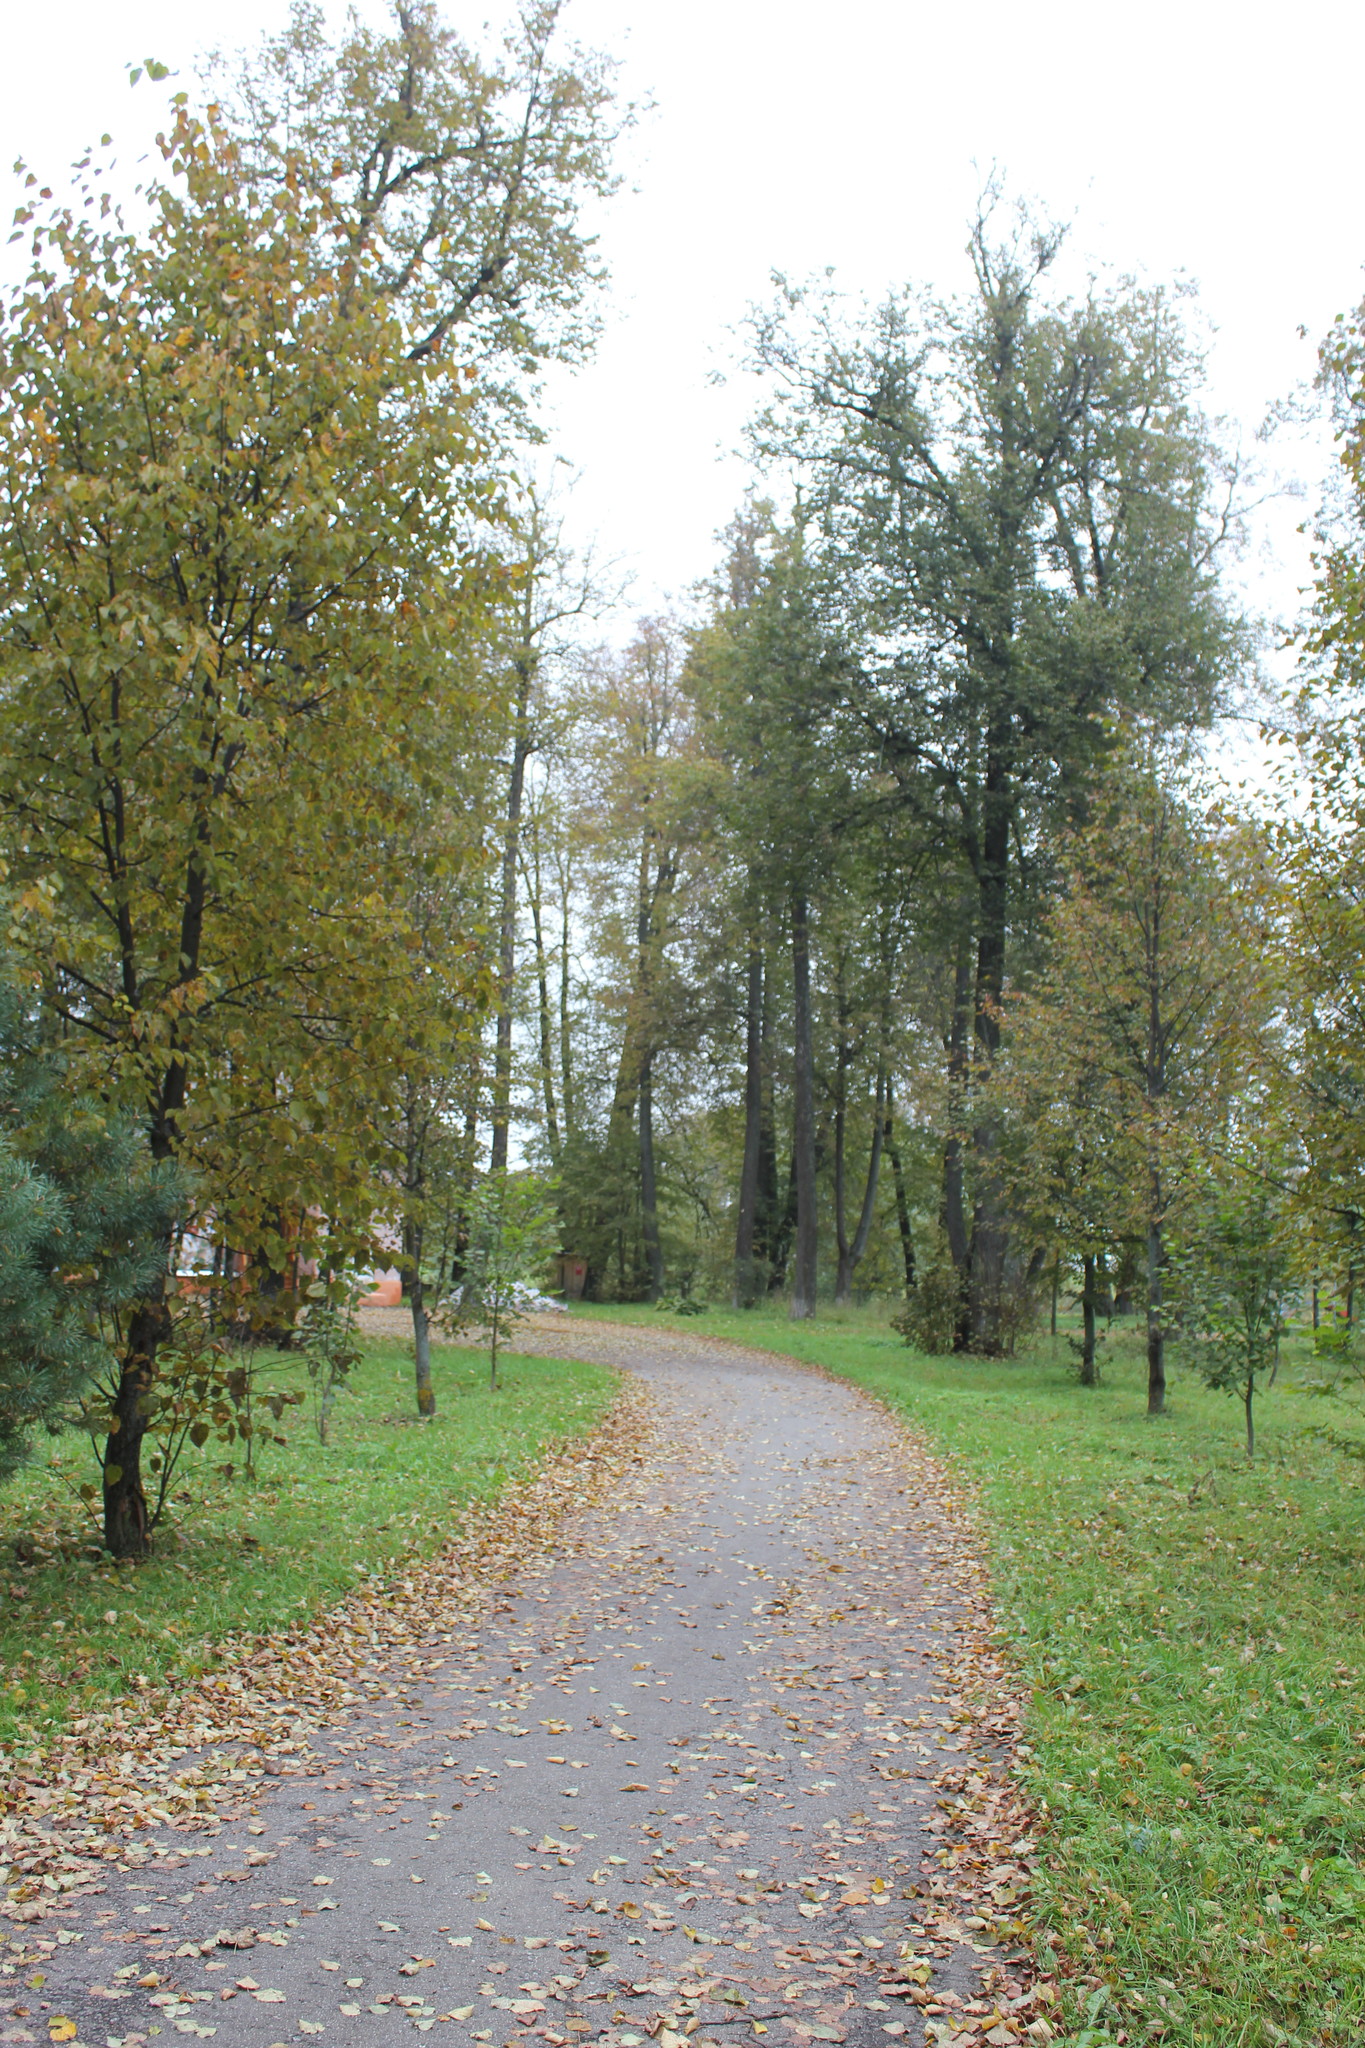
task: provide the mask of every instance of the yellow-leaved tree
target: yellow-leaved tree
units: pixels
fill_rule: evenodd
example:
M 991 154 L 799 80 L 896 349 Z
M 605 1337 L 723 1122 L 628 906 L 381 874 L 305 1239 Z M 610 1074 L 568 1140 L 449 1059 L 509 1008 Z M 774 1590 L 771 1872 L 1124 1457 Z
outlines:
M 151 1156 L 185 1163 L 200 1213 L 230 1220 L 230 1243 L 271 1271 L 325 1218 L 333 1258 L 369 1236 L 396 1083 L 423 1044 L 439 1059 L 485 996 L 481 954 L 465 932 L 446 933 L 439 973 L 411 970 L 415 945 L 396 821 L 441 783 L 442 762 L 484 745 L 478 644 L 493 585 L 485 548 L 501 512 L 501 489 L 471 423 L 473 371 L 438 347 L 414 353 L 410 330 L 321 196 L 288 172 L 254 183 L 226 130 L 180 106 L 138 233 L 123 226 L 92 170 L 77 201 L 19 219 L 33 238 L 28 280 L 8 298 L 0 331 L 0 814 L 28 969 L 69 1044 L 80 1082 L 139 1113 Z M 105 1537 L 115 1556 L 139 1555 L 149 1542 L 141 1456 L 175 1301 L 168 1240 L 165 1279 L 122 1319 L 103 1470 Z M 440 857 L 454 868 L 477 858 L 478 822 L 455 814 Z

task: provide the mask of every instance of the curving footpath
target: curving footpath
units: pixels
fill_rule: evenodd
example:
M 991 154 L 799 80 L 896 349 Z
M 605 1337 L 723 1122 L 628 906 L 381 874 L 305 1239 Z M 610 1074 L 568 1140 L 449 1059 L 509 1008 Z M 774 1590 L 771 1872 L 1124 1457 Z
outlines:
M 196 1863 L 114 1877 L 77 1938 L 52 1951 L 40 1994 L 0 2008 L 0 2042 L 48 2041 L 60 2014 L 83 2044 L 127 2048 L 179 2034 L 237 2048 L 317 2040 L 345 2048 L 429 2032 L 455 2044 L 681 2044 L 907 2041 L 1047 2038 L 1026 1984 L 954 1912 L 933 1872 L 942 1782 L 967 1742 L 943 1679 L 941 1653 L 961 1621 L 940 1509 L 918 1484 L 914 1446 L 876 1403 L 792 1362 L 707 1339 L 576 1321 L 519 1343 L 619 1363 L 646 1383 L 655 1426 L 648 1452 L 611 1504 L 581 1512 L 549 1560 L 504 1588 L 477 1632 L 432 1637 L 367 1668 L 372 1701 L 315 1741 L 307 1773 L 265 1782 Z

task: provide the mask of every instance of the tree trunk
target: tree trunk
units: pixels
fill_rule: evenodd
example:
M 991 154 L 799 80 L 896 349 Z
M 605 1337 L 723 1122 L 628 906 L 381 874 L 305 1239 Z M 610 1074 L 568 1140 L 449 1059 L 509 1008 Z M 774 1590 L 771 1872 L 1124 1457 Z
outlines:
M 430 1420 L 436 1414 L 436 1404 L 431 1377 L 430 1325 L 424 1299 L 424 1286 L 419 1271 L 413 1275 L 410 1293 L 410 1303 L 414 1335 L 415 1381 L 418 1413 L 423 1420 Z
M 173 1332 L 168 1292 L 174 1235 L 171 1231 L 164 1241 L 163 1277 L 156 1293 L 137 1305 L 130 1318 L 102 1466 L 104 1541 L 114 1558 L 141 1558 L 150 1549 L 150 1519 L 141 1470 L 142 1445 L 149 1425 L 159 1350 Z M 149 1122 L 148 1145 L 154 1161 L 165 1162 L 177 1156 L 178 1117 L 186 1106 L 187 1072 L 183 1058 L 176 1051 L 165 1068 Z M 205 888 L 198 854 L 192 859 L 180 934 L 182 980 L 198 972 Z
M 1147 1231 L 1147 1308 L 1148 1416 L 1157 1416 L 1164 1412 L 1166 1386 L 1165 1363 L 1165 1336 L 1163 1312 L 1164 1292 L 1164 1251 L 1162 1225 L 1155 1213 Z
M 759 1143 L 758 1186 L 755 1229 L 755 1257 L 764 1262 L 768 1294 L 779 1291 L 785 1283 L 786 1235 L 785 1217 L 779 1195 L 779 1176 L 773 1078 L 775 1069 L 773 1007 L 769 958 L 765 941 L 760 1066 L 762 1080 Z
M 844 960 L 841 953 L 837 974 L 837 1030 L 834 1135 L 834 1176 L 833 1200 L 836 1258 L 835 1305 L 845 1305 L 851 1300 L 852 1282 L 851 1246 L 848 1239 L 846 1221 L 847 1083 L 850 1054 L 848 1031 L 848 1009 L 844 984 Z
M 418 1414 L 423 1420 L 432 1418 L 436 1412 L 436 1403 L 431 1381 L 429 1317 L 425 1308 L 425 1293 L 421 1267 L 425 1230 L 420 1222 L 405 1220 L 403 1227 L 403 1263 L 402 1286 L 408 1298 L 414 1334 L 415 1388 Z
M 516 898 L 520 832 L 526 765 L 531 749 L 529 710 L 535 661 L 528 647 L 516 660 L 517 686 L 502 865 L 499 917 L 499 960 L 489 1173 L 505 1172 L 508 1156 L 512 1071 L 513 1013 L 515 982 Z
M 158 1351 L 170 1334 L 170 1312 L 164 1292 L 138 1305 L 130 1320 L 110 1433 L 106 1442 L 103 1471 L 104 1541 L 111 1554 L 117 1559 L 142 1558 L 150 1549 L 150 1520 L 141 1469 L 142 1445 L 147 1432 Z
M 944 1149 L 943 1176 L 943 1225 L 953 1266 L 965 1281 L 969 1255 L 969 1243 L 966 1219 L 962 1132 L 968 1085 L 971 982 L 970 931 L 966 928 L 960 936 L 955 966 L 953 1004 L 947 1044 L 948 1113 L 949 1127 Z
M 558 1010 L 560 1073 L 560 1102 L 566 1144 L 573 1141 L 576 1118 L 576 1104 L 574 1084 L 571 1006 L 571 910 L 570 877 L 566 869 L 560 869 L 560 958 L 558 992 Z
M 999 1044 L 1006 950 L 1009 870 L 1010 794 L 999 741 L 988 735 L 977 901 L 977 960 L 974 1025 L 976 1056 L 984 1078 L 989 1075 Z M 974 1188 L 972 1241 L 969 1259 L 969 1322 L 972 1348 L 989 1356 L 1001 1351 L 1007 1277 L 1008 1234 L 1005 1191 L 996 1162 L 999 1136 L 993 1114 L 980 1117 L 973 1128 Z
M 531 914 L 536 968 L 540 1061 L 547 1147 L 553 1168 L 558 1172 L 561 1162 L 561 1140 L 555 1093 L 552 1019 L 549 990 L 549 967 L 544 938 L 541 862 L 537 826 L 533 831 L 532 859 L 524 871 Z
M 1080 1385 L 1093 1388 L 1098 1382 L 1096 1363 L 1096 1258 L 1091 1252 L 1085 1252 L 1082 1261 L 1083 1282 L 1082 1297 L 1082 1346 L 1080 1366 Z
M 764 999 L 764 952 L 757 935 L 750 935 L 746 993 L 745 1127 L 734 1258 L 733 1305 L 737 1309 L 754 1307 L 761 1288 L 755 1255 L 757 1232 L 764 1102 L 763 1045 Z
M 907 1301 L 913 1296 L 917 1280 L 913 1235 L 900 1153 L 894 1139 L 892 1087 L 888 1080 L 884 1128 L 884 1145 L 892 1170 L 899 1235 L 901 1243 Z
M 658 1220 L 656 1167 L 652 1121 L 652 1057 L 647 1051 L 640 1065 L 638 1100 L 638 1113 L 642 1230 L 649 1277 L 649 1298 L 656 1303 L 664 1293 L 664 1267 Z
M 1255 1453 L 1255 1441 L 1253 1407 L 1255 1385 L 1254 1374 L 1249 1373 L 1244 1386 L 1244 1403 L 1247 1455 L 1248 1462 L 1253 1462 Z
M 886 1124 L 884 1105 L 887 1085 L 884 1073 L 878 1072 L 876 1084 L 871 1147 L 861 1209 L 851 1245 L 839 1244 L 839 1266 L 836 1287 L 836 1303 L 851 1304 L 855 1272 L 865 1254 L 875 1210 Z
M 794 1006 L 793 1084 L 794 1101 L 793 1156 L 796 1191 L 796 1225 L 789 1319 L 808 1319 L 816 1314 L 818 1239 L 816 1204 L 816 1150 L 809 938 L 809 907 L 806 897 L 798 891 L 792 901 L 793 990 Z
M 785 1289 L 795 1229 L 797 1210 L 797 1176 L 796 1155 L 794 1147 L 789 1159 L 785 1195 L 779 1208 L 775 1209 L 772 1237 L 772 1283 L 770 1291 Z

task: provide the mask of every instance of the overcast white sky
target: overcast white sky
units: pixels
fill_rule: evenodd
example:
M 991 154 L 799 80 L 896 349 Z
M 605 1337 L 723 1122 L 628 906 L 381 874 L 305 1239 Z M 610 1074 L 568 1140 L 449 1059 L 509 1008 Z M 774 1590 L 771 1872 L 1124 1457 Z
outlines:
M 733 452 L 753 394 L 743 378 L 712 382 L 733 360 L 732 330 L 775 266 L 798 275 L 832 266 L 849 287 L 873 292 L 909 278 L 946 290 L 962 279 L 965 225 L 984 169 L 997 164 L 1016 190 L 1075 220 L 1071 247 L 1078 277 L 1094 262 L 1196 280 L 1216 336 L 1210 363 L 1212 404 L 1251 436 L 1269 404 L 1312 373 L 1314 343 L 1334 315 L 1365 295 L 1365 183 L 1360 174 L 1358 93 L 1365 47 L 1365 13 L 1349 0 L 1299 0 L 1297 7 L 1167 0 L 1118 7 L 1087 0 L 978 0 L 972 7 L 849 0 L 821 6 L 790 0 L 570 0 L 570 32 L 620 56 L 625 93 L 655 102 L 627 149 L 630 184 L 606 215 L 603 240 L 615 276 L 597 363 L 556 394 L 557 444 L 580 473 L 574 524 L 633 566 L 640 607 L 685 588 L 712 563 L 714 531 L 731 515 L 746 474 Z M 63 0 L 9 12 L 0 105 L 10 146 L 50 178 L 104 128 L 136 156 L 156 119 L 157 97 L 126 85 L 123 65 L 150 54 L 186 70 L 206 44 L 246 42 L 284 17 L 285 0 Z M 1292 530 L 1304 507 L 1269 517 L 1249 576 L 1266 606 L 1283 612 L 1305 570 Z M 497 8 L 449 5 L 449 14 L 472 35 Z M 1311 445 L 1285 457 L 1310 474 L 1320 456 Z

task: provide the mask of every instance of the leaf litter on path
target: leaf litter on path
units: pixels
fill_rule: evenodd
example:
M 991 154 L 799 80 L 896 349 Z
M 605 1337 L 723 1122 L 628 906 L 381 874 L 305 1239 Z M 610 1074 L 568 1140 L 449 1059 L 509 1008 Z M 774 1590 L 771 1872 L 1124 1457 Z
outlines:
M 88 1928 L 27 1937 L 74 1982 L 72 1943 L 167 1940 L 154 1955 L 207 1988 L 151 1977 L 176 2030 L 266 2048 L 248 2020 L 266 1992 L 300 2013 L 296 2031 L 361 2042 L 379 2014 L 500 2043 L 507 2026 L 550 2043 L 760 2039 L 880 2043 L 898 2038 L 1046 2042 L 1055 1992 L 1020 1949 L 1035 1827 L 1009 1771 L 1022 1701 L 992 1639 L 993 1619 L 969 1516 L 926 1448 L 872 1403 L 815 1372 L 733 1346 L 581 1325 L 554 1331 L 553 1347 L 635 1368 L 652 1394 L 652 1425 L 639 1386 L 590 1446 L 573 1445 L 465 1530 L 442 1556 L 353 1597 L 286 1643 L 241 1643 L 234 1665 L 194 1694 L 124 1709 L 31 1766 L 17 1808 L 26 1858 L 12 1915 L 82 1918 L 101 1895 L 121 1900 Z M 174 1880 L 186 1922 L 272 1861 L 272 1898 L 248 1901 L 256 1924 L 178 1940 L 167 1899 Z M 197 1873 L 246 1797 L 287 1833 L 239 1867 Z M 258 1938 L 280 1950 L 277 1986 L 217 1987 L 227 1944 Z M 138 1926 L 132 1882 L 149 1876 L 166 1919 Z M 348 1976 L 321 1998 L 317 1942 Z M 429 1832 L 371 1856 L 419 1816 Z M 566 1822 L 560 1795 L 583 1791 L 586 1805 Z M 627 1741 L 633 1776 L 611 1767 Z

